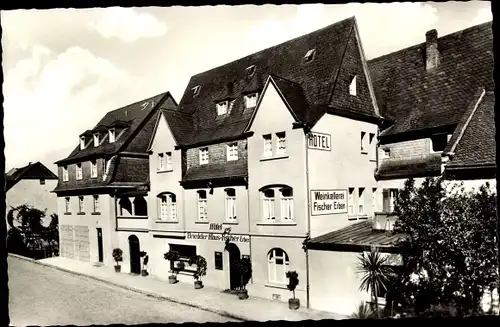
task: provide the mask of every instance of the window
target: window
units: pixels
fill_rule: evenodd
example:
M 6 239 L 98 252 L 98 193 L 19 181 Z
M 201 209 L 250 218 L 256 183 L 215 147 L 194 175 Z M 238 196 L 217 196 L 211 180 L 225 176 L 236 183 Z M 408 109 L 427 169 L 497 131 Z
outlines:
M 208 147 L 206 147 L 201 149 L 200 148 L 199 153 L 200 165 L 207 164 L 208 164 L 209 160 L 208 155 Z
M 158 170 L 162 171 L 165 170 L 165 157 L 163 153 L 159 153 L 158 156 Z
M 180 259 L 180 261 L 186 261 L 197 254 L 196 250 L 196 246 L 188 245 L 173 244 L 169 244 L 169 247 L 171 251 L 175 251 L 179 253 Z
M 147 203 L 143 196 L 138 196 L 134 198 L 134 215 L 137 216 L 146 216 L 148 215 L 147 210 Z
M 70 213 L 71 211 L 71 206 L 70 199 L 71 198 L 67 197 L 65 199 L 65 211 L 66 213 Z
M 225 190 L 226 196 L 225 200 L 226 202 L 226 211 L 225 209 L 226 220 L 231 221 L 237 220 L 235 207 L 236 205 L 236 194 L 235 189 L 231 188 L 229 188 Z
M 226 114 L 228 110 L 228 101 L 223 101 L 216 104 L 217 110 L 217 114 L 220 115 Z
M 248 77 L 252 76 L 255 72 L 255 65 L 252 65 L 246 68 L 246 73 Z
M 207 196 L 206 191 L 202 190 L 201 190 L 199 191 L 198 192 L 198 216 L 199 220 L 206 221 L 207 219 Z
M 286 252 L 279 248 L 275 248 L 268 252 L 268 275 L 269 281 L 273 283 L 284 284 L 287 282 L 286 273 L 289 269 L 289 258 Z
M 349 92 L 350 95 L 355 96 L 356 96 L 357 92 L 356 87 L 356 83 L 357 77 L 358 76 L 354 75 L 350 77 Z
M 192 88 L 193 92 L 194 97 L 195 96 L 199 94 L 201 88 L 202 87 L 198 85 Z
M 115 129 L 113 128 L 111 129 L 109 129 L 109 143 L 114 143 L 116 139 L 115 136 L 116 136 L 115 133 Z
M 354 188 L 349 188 L 348 203 L 348 215 L 354 215 Z
M 67 166 L 63 166 L 65 167 L 62 167 L 63 177 L 63 181 L 69 181 L 68 167 Z
M 361 152 L 363 153 L 367 153 L 367 149 L 366 142 L 367 141 L 366 132 L 361 132 Z
M 277 153 L 278 154 L 282 155 L 286 154 L 286 136 L 285 132 L 280 132 L 282 133 L 277 133 L 278 144 Z
M 98 173 L 97 172 L 97 162 L 95 160 L 90 162 L 91 166 L 91 178 L 97 178 Z
M 177 212 L 176 199 L 176 195 L 172 193 L 165 193 L 167 194 L 162 194 L 159 196 L 160 206 L 160 220 L 173 220 L 173 221 L 177 220 Z
M 167 195 L 163 195 L 161 196 L 160 197 L 160 220 L 164 220 L 168 219 L 168 197 Z
M 222 252 L 217 252 L 216 250 L 214 259 L 215 265 L 215 269 L 218 270 L 223 270 L 223 256 Z
M 390 150 L 389 148 L 385 148 L 384 150 L 383 148 L 383 159 L 389 159 L 390 157 Z
M 398 195 L 398 189 L 384 189 L 383 192 L 383 212 L 385 212 L 390 213 L 394 211 L 394 207 L 395 201 Z
M 316 51 L 314 50 L 316 49 L 312 49 L 308 50 L 308 51 L 304 57 L 305 62 L 309 62 L 313 60 L 315 56 Z
M 40 184 L 41 185 L 45 185 L 45 179 L 41 179 L 39 180 Z
M 238 143 L 235 142 L 227 145 L 227 161 L 233 161 L 238 160 Z
M 358 207 L 358 212 L 360 215 L 364 215 L 365 214 L 364 207 L 364 194 L 365 188 L 359 188 Z
M 128 197 L 124 197 L 120 199 L 119 206 L 119 210 L 120 216 L 124 216 L 125 212 L 128 216 L 132 215 L 132 204 Z
M 99 203 L 99 197 L 98 195 L 94 195 L 93 198 L 93 212 L 96 213 L 100 212 Z
M 264 157 L 268 157 L 272 156 L 272 136 L 269 134 L 263 136 L 264 142 Z
M 84 213 L 84 198 L 85 197 L 81 196 L 79 198 L 79 213 Z
M 371 159 L 374 160 L 376 159 L 376 148 L 377 150 L 375 135 L 374 133 L 369 133 L 369 140 L 371 156 Z
M 281 196 L 281 219 L 284 220 L 293 220 L 294 218 L 293 196 L 293 191 L 292 189 L 287 187 L 288 188 L 283 188 L 280 190 Z
M 99 146 L 100 140 L 99 135 L 100 134 L 96 133 L 94 135 L 94 145 L 95 147 Z
M 435 135 L 431 137 L 432 151 L 435 152 L 443 152 L 448 142 L 448 138 L 447 134 L 438 134 L 440 135 Z
M 85 136 L 81 136 L 80 139 L 80 150 L 86 149 L 85 148 Z
M 256 106 L 258 97 L 257 93 L 253 93 L 245 96 L 245 100 L 246 108 L 252 108 Z
M 167 170 L 171 170 L 173 169 L 172 158 L 172 154 L 171 152 L 167 152 L 165 155 L 166 161 L 166 168 Z
M 275 191 L 272 189 L 268 189 L 263 191 L 263 216 L 264 220 L 275 220 L 275 214 L 274 210 L 275 204 Z
M 76 178 L 77 180 L 81 180 L 83 177 L 82 168 L 82 164 L 80 163 L 78 164 L 76 164 Z
M 373 213 L 378 212 L 377 193 L 377 188 L 373 188 L 372 191 L 372 203 Z

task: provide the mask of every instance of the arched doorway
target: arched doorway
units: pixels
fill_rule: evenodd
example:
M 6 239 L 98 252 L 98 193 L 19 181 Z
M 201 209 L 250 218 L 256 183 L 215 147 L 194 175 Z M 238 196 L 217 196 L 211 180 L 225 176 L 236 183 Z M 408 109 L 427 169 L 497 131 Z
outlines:
M 238 290 L 241 286 L 241 280 L 238 266 L 240 258 L 240 251 L 237 245 L 233 243 L 228 243 L 225 248 L 229 255 L 229 266 L 230 288 L 232 290 Z
M 139 274 L 141 273 L 140 252 L 140 246 L 139 239 L 134 235 L 130 235 L 128 239 L 129 243 L 130 257 L 130 272 L 135 274 Z

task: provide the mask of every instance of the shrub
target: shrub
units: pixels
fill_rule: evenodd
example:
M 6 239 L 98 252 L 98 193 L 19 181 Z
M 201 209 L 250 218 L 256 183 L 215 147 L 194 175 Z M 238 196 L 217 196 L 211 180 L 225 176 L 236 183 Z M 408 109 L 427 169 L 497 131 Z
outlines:
M 117 264 L 117 266 L 119 266 L 119 262 L 123 261 L 123 251 L 121 249 L 117 248 L 115 248 L 112 253 L 112 255 L 114 259 Z

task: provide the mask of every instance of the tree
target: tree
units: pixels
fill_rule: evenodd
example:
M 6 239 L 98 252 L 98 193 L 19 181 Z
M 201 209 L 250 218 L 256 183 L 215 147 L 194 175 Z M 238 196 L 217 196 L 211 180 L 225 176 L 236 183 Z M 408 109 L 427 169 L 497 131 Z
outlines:
M 377 317 L 380 318 L 380 312 L 378 304 L 378 298 L 381 293 L 387 291 L 389 287 L 389 278 L 393 272 L 391 268 L 386 265 L 387 258 L 382 256 L 381 255 L 377 248 L 372 247 L 368 254 L 362 253 L 359 255 L 358 260 L 357 270 L 359 274 L 362 274 L 361 283 L 359 289 L 363 291 L 371 292 L 373 302 L 374 300 Z
M 479 312 L 481 299 L 485 291 L 498 288 L 498 272 L 496 244 L 496 195 L 489 190 L 489 185 L 484 186 L 477 192 L 467 192 L 462 188 L 455 187 L 451 192 L 446 192 L 441 178 L 428 178 L 416 189 L 413 179 L 406 180 L 404 188 L 399 194 L 395 204 L 395 213 L 398 217 L 393 232 L 406 234 L 399 244 L 404 253 L 404 267 L 398 288 L 399 302 L 403 307 L 414 309 L 417 314 L 449 307 L 455 308 L 458 314 L 467 315 Z

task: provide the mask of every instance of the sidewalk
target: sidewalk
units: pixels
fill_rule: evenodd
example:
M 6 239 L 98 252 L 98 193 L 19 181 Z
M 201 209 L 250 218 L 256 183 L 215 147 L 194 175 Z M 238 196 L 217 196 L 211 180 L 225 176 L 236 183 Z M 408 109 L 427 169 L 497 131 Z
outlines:
M 289 309 L 288 304 L 250 296 L 247 300 L 239 300 L 237 296 L 224 293 L 217 289 L 206 287 L 200 290 L 195 290 L 191 284 L 179 283 L 172 285 L 153 276 L 135 276 L 125 273 L 116 273 L 112 267 L 96 267 L 89 263 L 58 257 L 50 258 L 36 261 L 15 255 L 9 254 L 10 256 L 22 259 L 79 275 L 85 276 L 123 288 L 150 296 L 194 307 L 215 313 L 234 319 L 245 321 L 276 321 L 280 320 L 291 321 L 333 319 L 346 319 L 347 317 L 338 314 L 301 308 L 295 311 Z

